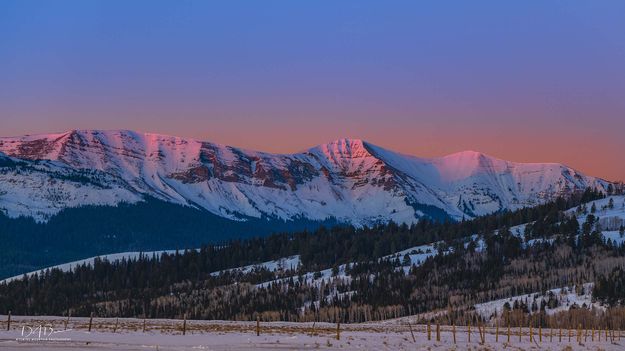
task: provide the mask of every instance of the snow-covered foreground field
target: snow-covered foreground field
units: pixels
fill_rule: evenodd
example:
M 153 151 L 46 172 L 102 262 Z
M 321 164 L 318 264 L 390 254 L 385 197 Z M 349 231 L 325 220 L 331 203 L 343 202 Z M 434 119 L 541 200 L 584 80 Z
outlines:
M 606 340 L 604 334 L 592 342 L 589 333 L 581 345 L 576 341 L 575 330 L 570 340 L 565 330 L 561 342 L 556 329 L 551 337 L 549 329 L 543 330 L 542 343 L 535 333 L 533 343 L 529 339 L 529 330 L 525 328 L 519 341 L 518 329 L 512 331 L 510 342 L 507 341 L 506 330 L 501 329 L 498 342 L 494 328 L 488 329 L 482 346 L 478 331 L 473 327 L 470 341 L 465 327 L 456 327 L 456 343 L 454 343 L 451 327 L 445 326 L 441 328 L 440 341 L 436 341 L 436 330 L 432 328 L 431 340 L 427 339 L 426 327 L 422 325 L 412 326 L 413 331 L 399 320 L 376 323 L 340 325 L 340 341 L 336 339 L 336 324 L 322 323 L 313 324 L 280 322 L 270 323 L 260 323 L 260 336 L 256 336 L 256 322 L 206 321 L 186 321 L 186 335 L 182 335 L 183 320 L 148 320 L 146 324 L 147 330 L 143 332 L 143 319 L 112 319 L 94 318 L 92 332 L 88 331 L 89 318 L 72 318 L 65 332 L 65 317 L 12 317 L 11 331 L 6 331 L 6 316 L 0 316 L 2 330 L 0 334 L 0 349 L 13 350 L 213 350 L 295 350 L 322 349 L 359 350 L 607 350 L 625 350 L 625 332 L 622 339 L 614 333 L 614 341 Z

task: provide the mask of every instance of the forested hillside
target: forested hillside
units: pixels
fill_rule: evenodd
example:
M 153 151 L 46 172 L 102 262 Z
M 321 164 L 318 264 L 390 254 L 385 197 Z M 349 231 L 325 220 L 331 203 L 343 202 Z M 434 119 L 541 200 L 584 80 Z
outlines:
M 441 223 L 425 220 L 411 226 L 391 224 L 369 228 L 337 227 L 234 241 L 218 246 L 209 246 L 176 254 L 119 261 L 96 260 L 93 265 L 79 267 L 67 273 L 57 270 L 0 285 L 0 309 L 28 315 L 87 315 L 93 312 L 100 316 L 177 318 L 186 314 L 189 318 L 251 320 L 258 315 L 267 320 L 309 321 L 314 320 L 356 322 L 385 319 L 436 311 L 460 323 L 475 316 L 473 307 L 478 303 L 562 287 L 595 283 L 596 297 L 607 304 L 617 306 L 622 302 L 623 270 L 625 266 L 625 254 L 622 217 L 615 215 L 625 211 L 625 198 L 589 190 L 583 193 L 536 207 L 481 217 L 470 221 Z M 507 306 L 515 320 L 521 320 L 536 312 L 547 320 L 546 306 L 515 306 Z M 297 266 L 278 267 L 273 260 L 289 257 Z M 233 269 L 264 262 L 262 265 Z

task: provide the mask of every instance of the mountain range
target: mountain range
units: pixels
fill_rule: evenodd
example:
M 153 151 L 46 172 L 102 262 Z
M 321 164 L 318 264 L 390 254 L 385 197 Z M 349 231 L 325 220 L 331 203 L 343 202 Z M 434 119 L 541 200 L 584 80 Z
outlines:
M 605 189 L 609 182 L 582 173 L 559 163 L 519 163 L 502 160 L 474 151 L 464 151 L 441 157 L 425 158 L 397 153 L 358 139 L 340 139 L 294 154 L 274 154 L 249 150 L 191 139 L 123 130 L 74 130 L 62 133 L 0 138 L 0 208 L 8 218 L 27 217 L 43 224 L 64 210 L 86 206 L 114 206 L 140 203 L 150 198 L 187 208 L 199 209 L 230 221 L 239 222 L 254 219 L 289 221 L 299 220 L 322 221 L 330 219 L 359 226 L 383 222 L 414 223 L 424 217 L 439 219 L 461 220 L 499 211 L 537 205 L 563 195 L 591 187 Z

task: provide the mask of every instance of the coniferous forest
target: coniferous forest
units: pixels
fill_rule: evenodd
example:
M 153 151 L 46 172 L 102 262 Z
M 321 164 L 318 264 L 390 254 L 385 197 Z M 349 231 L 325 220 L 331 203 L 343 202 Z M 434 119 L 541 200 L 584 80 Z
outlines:
M 473 306 L 478 303 L 563 287 L 580 287 L 594 281 L 593 298 L 609 306 L 606 313 L 622 316 L 624 311 L 618 307 L 625 301 L 625 248 L 603 238 L 593 216 L 594 210 L 586 208 L 586 203 L 604 196 L 600 191 L 588 191 L 535 207 L 500 213 L 460 222 L 440 222 L 424 219 L 413 225 L 387 224 L 361 228 L 346 226 L 321 227 L 317 230 L 275 234 L 264 237 L 235 240 L 219 245 L 204 246 L 199 249 L 111 262 L 97 258 L 93 265 L 84 265 L 66 273 L 57 269 L 0 285 L 0 310 L 26 315 L 62 315 L 85 316 L 93 313 L 102 317 L 188 318 L 203 319 L 252 320 L 259 316 L 265 320 L 360 322 L 385 319 L 436 311 L 447 311 L 447 317 L 460 324 L 474 317 Z M 526 323 L 530 312 L 538 313 L 545 324 L 557 317 L 544 313 L 546 305 L 520 305 L 506 306 L 506 319 Z M 261 266 L 246 270 L 233 268 L 289 257 L 299 254 L 299 266 L 280 270 L 270 270 Z M 416 249 L 403 255 L 389 255 L 422 245 L 439 254 L 425 255 L 420 265 L 410 261 L 410 254 L 427 254 Z M 580 223 L 575 216 L 566 215 L 565 210 L 576 207 L 587 214 L 585 222 Z M 524 237 L 513 232 L 512 227 L 526 224 Z M 585 313 L 581 305 L 578 311 L 570 310 L 567 315 Z

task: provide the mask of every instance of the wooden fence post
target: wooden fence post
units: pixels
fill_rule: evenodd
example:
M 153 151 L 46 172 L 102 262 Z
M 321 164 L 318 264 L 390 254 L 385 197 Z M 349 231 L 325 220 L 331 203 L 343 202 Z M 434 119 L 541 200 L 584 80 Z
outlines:
M 591 331 L 591 341 L 594 342 L 594 336 L 595 334 L 594 330 L 594 326 L 593 324 Z
M 260 320 L 259 315 L 257 315 L 256 322 L 256 335 L 259 336 L 260 334 Z M 314 323 L 313 325 L 313 332 L 314 330 Z
M 601 327 L 598 327 L 597 330 L 597 341 L 599 341 L 600 343 L 601 339 Z
M 408 321 L 408 324 L 410 332 L 413 342 L 417 342 L 416 341 L 413 331 L 410 321 Z
M 88 329 L 89 332 L 91 332 L 92 328 L 92 323 L 94 314 L 95 313 L 91 312 L 90 317 Z
M 571 330 L 569 325 L 568 332 L 568 340 L 570 343 L 571 339 Z
M 315 330 L 316 321 L 314 321 L 312 327 L 312 329 L 310 334 L 311 338 L 314 334 Z M 259 334 L 258 325 L 257 328 L 257 337 Z
M 498 343 L 499 335 L 499 319 L 497 319 L 496 322 L 496 343 Z
M 539 342 L 542 343 L 542 324 L 539 324 Z
M 436 341 L 439 342 L 440 342 L 440 325 L 438 321 L 437 320 L 436 327 Z
M 340 340 L 340 321 L 337 322 L 336 335 L 336 339 L 339 340 Z
M 611 343 L 614 343 L 614 333 L 613 329 L 610 329 L 610 337 Z
M 143 323 L 143 333 L 147 332 L 146 331 L 146 319 L 144 316 Z
M 478 322 L 478 329 L 480 337 L 480 342 L 483 346 L 485 342 L 485 326 Z
M 519 324 L 519 334 L 518 332 L 519 336 L 518 334 L 519 338 L 519 342 L 523 341 L 522 340 L 522 321 L 520 321 Z
M 507 342 L 510 343 L 511 333 L 510 323 L 508 319 L 507 326 Z
M 553 328 L 551 326 L 551 322 L 550 325 L 550 329 L 549 327 L 550 333 L 550 343 L 553 342 Z
M 559 331 L 559 341 L 561 344 L 562 340 L 562 329 L 560 326 Z
M 454 344 L 456 344 L 456 331 L 455 322 L 452 322 L 452 326 L 453 340 Z
M 614 342 L 614 329 L 610 329 L 610 337 L 612 341 L 613 344 Z
M 471 324 L 469 319 L 468 324 L 468 343 L 472 342 L 471 341 Z
M 11 321 L 11 311 L 8 311 L 7 324 L 7 331 L 11 330 L 10 329 Z
M 530 343 L 533 342 L 533 331 L 531 322 L 530 320 L 529 329 L 529 337 Z
M 183 316 L 183 336 L 186 335 L 186 329 L 187 319 L 187 315 L 186 312 Z
M 68 313 L 67 318 L 65 322 L 65 330 L 67 330 L 67 327 L 70 320 L 71 315 L 71 311 L 68 310 Z
M 428 320 L 427 327 L 427 336 L 428 340 L 431 340 L 431 330 L 430 323 Z
M 582 343 L 581 336 L 581 324 L 578 324 L 577 333 L 577 340 L 579 345 L 583 344 Z
M 118 327 L 119 318 L 116 318 L 116 322 L 114 327 L 113 329 L 113 333 L 115 333 Z
M 599 341 L 600 343 L 601 339 L 601 333 L 602 331 L 600 325 L 597 329 L 597 341 Z

